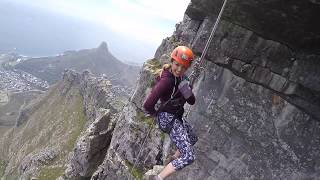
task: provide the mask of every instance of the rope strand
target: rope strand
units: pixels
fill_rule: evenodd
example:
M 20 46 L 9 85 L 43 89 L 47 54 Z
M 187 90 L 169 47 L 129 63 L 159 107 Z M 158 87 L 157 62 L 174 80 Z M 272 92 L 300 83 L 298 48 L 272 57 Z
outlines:
M 199 65 L 198 72 L 202 67 L 203 69 L 203 61 L 205 56 L 207 52 L 211 42 L 215 33 L 221 18 L 223 12 L 225 8 L 225 6 L 227 2 L 227 0 L 224 0 L 224 2 L 217 18 L 215 23 L 208 40 L 202 53 L 200 59 L 195 62 Z M 197 74 L 195 74 L 191 73 L 189 80 L 190 79 L 191 86 L 192 84 L 193 86 L 194 81 L 197 79 L 200 74 L 200 72 Z M 197 72 L 195 71 L 194 71 L 193 72 Z
M 225 8 L 225 6 L 227 2 L 227 0 L 225 0 L 220 11 L 215 23 L 208 40 L 206 44 L 202 54 L 201 55 L 200 60 L 199 58 L 196 62 L 196 66 L 197 65 L 194 70 L 190 75 L 189 77 L 190 81 L 190 85 L 191 83 L 192 87 L 195 81 L 199 77 L 201 73 L 204 68 L 204 58 L 207 52 L 211 42 L 215 33 L 221 18 L 223 12 Z M 184 117 L 188 117 L 189 114 L 191 109 L 191 106 L 189 106 L 187 111 Z

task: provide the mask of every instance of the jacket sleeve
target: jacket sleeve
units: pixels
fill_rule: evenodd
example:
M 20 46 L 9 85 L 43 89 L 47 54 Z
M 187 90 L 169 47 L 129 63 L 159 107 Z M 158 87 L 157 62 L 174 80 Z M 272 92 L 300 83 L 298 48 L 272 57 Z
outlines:
M 186 100 L 188 104 L 193 105 L 195 104 L 195 97 L 193 93 L 192 96 L 191 96 Z
M 152 90 L 150 94 L 146 99 L 143 106 L 145 111 L 151 115 L 155 116 L 156 114 L 155 105 L 162 95 L 166 93 L 172 89 L 172 85 L 170 81 L 170 79 L 162 78 L 157 83 Z

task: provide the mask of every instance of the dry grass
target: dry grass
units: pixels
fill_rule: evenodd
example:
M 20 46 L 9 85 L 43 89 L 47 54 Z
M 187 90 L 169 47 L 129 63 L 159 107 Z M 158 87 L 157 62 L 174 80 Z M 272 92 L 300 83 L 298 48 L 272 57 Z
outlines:
M 87 119 L 84 113 L 83 100 L 78 88 L 74 87 L 71 87 L 66 94 L 62 95 L 61 92 L 63 85 L 59 84 L 50 91 L 46 97 L 42 99 L 37 109 L 30 117 L 27 122 L 20 127 L 15 129 L 15 134 L 13 139 L 9 140 L 13 142 L 10 147 L 10 150 L 20 155 L 10 159 L 16 162 L 15 165 L 17 168 L 24 157 L 30 153 L 35 153 L 44 148 L 54 148 L 59 150 L 58 157 L 53 160 L 47 167 L 41 169 L 41 174 L 48 177 L 52 175 L 55 176 L 50 169 L 52 169 L 62 172 L 62 168 L 53 168 L 56 167 L 63 167 L 68 154 L 73 148 L 77 139 L 83 130 Z

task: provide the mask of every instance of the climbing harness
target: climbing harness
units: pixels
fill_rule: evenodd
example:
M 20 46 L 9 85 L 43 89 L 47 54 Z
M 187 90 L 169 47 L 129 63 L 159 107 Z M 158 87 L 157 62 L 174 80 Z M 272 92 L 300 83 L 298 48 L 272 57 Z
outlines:
M 204 68 L 204 58 L 208 50 L 210 44 L 215 33 L 221 18 L 223 11 L 224 11 L 227 0 L 224 0 L 224 2 L 217 18 L 215 23 L 208 40 L 201 55 L 199 59 L 195 61 L 194 69 L 188 78 L 190 79 L 190 84 L 193 85 L 196 79 L 200 76 L 202 68 L 203 70 Z M 147 134 L 147 136 L 145 137 L 143 142 L 140 148 L 138 155 L 134 164 L 131 170 L 130 174 L 132 174 L 133 170 L 135 167 L 138 159 L 139 159 L 142 149 L 143 146 L 150 133 L 153 128 L 152 126 Z M 168 103 L 170 101 L 177 95 L 179 91 L 175 91 L 177 92 L 173 94 L 170 99 L 163 104 L 158 110 L 159 113 L 161 109 L 161 108 L 165 107 Z M 188 110 L 185 117 L 187 117 L 189 114 L 191 110 L 191 106 L 189 106 Z M 183 120 L 183 125 L 185 125 L 184 121 L 186 120 Z M 176 114 L 179 110 L 175 113 Z

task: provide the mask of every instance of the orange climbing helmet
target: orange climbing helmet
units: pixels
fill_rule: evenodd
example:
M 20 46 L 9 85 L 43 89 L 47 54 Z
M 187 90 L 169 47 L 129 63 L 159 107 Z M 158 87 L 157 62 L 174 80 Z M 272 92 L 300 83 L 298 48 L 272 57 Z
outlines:
M 194 55 L 191 49 L 185 46 L 178 46 L 173 50 L 171 54 L 171 58 L 176 61 L 180 64 L 182 64 L 184 67 L 189 68 L 194 58 Z

